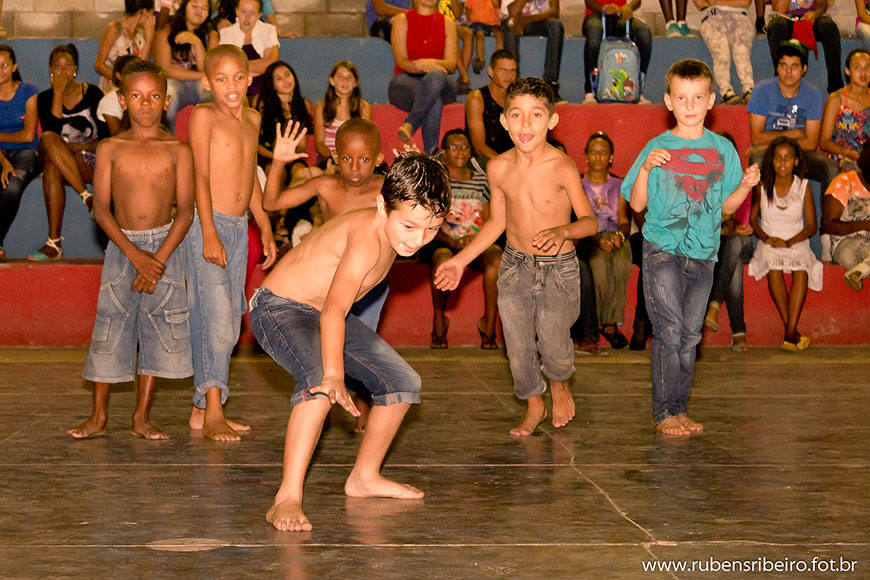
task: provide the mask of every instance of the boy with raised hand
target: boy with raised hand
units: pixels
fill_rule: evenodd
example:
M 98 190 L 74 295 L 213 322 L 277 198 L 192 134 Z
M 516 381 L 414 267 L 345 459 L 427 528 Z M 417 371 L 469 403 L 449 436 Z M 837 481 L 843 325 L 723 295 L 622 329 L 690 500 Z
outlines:
M 652 139 L 638 156 L 622 185 L 622 193 L 636 213 L 647 209 L 643 231 L 643 267 L 647 309 L 653 326 L 652 356 L 653 414 L 657 431 L 667 435 L 685 436 L 703 430 L 703 425 L 691 419 L 686 411 L 693 376 L 695 357 L 713 278 L 713 271 L 720 239 L 722 213 L 734 213 L 760 179 L 758 165 L 752 165 L 743 173 L 737 152 L 729 141 L 704 127 L 705 116 L 715 103 L 712 72 L 706 64 L 693 58 L 675 63 L 667 73 L 665 103 L 676 119 L 676 128 Z
M 103 265 L 95 326 L 83 377 L 94 382 L 92 415 L 86 422 L 65 432 L 73 438 L 85 438 L 106 434 L 108 394 L 111 383 L 132 381 L 136 373 L 137 355 L 139 376 L 136 408 L 133 415 L 131 434 L 148 439 L 167 439 L 168 435 L 149 423 L 149 412 L 154 393 L 155 377 L 184 378 L 192 374 L 183 251 L 178 248 L 192 222 L 194 209 L 193 160 L 189 146 L 177 140 L 161 128 L 161 116 L 170 103 L 166 93 L 167 80 L 158 66 L 148 61 L 138 60 L 124 69 L 119 96 L 120 104 L 128 113 L 132 128 L 100 143 L 97 149 L 94 179 L 94 208 L 96 220 L 110 239 Z M 171 218 L 174 202 L 178 209 L 175 219 Z
M 278 263 L 251 300 L 251 323 L 254 335 L 266 352 L 294 376 L 297 383 L 291 399 L 292 408 L 287 428 L 281 486 L 265 518 L 281 531 L 307 531 L 313 528 L 302 510 L 303 482 L 330 405 L 337 402 L 354 416 L 360 415 L 345 387 L 345 374 L 361 381 L 372 394 L 374 403 L 354 467 L 345 484 L 344 493 L 350 497 L 386 497 L 400 499 L 421 499 L 423 492 L 411 486 L 391 481 L 380 474 L 381 464 L 409 406 L 420 401 L 421 378 L 380 336 L 349 312 L 353 304 L 385 278 L 397 254 L 407 258 L 435 237 L 450 207 L 449 177 L 443 164 L 427 156 L 413 153 L 399 157 L 387 174 L 375 207 L 347 211 L 314 230 Z M 282 137 L 276 145 L 276 156 L 280 154 Z
M 256 167 L 260 114 L 244 105 L 247 88 L 251 83 L 247 57 L 240 48 L 230 45 L 219 45 L 206 53 L 204 88 L 212 93 L 214 102 L 198 105 L 191 114 L 190 137 L 195 165 L 196 214 L 188 238 L 187 265 L 195 391 L 189 424 L 192 429 L 201 429 L 207 438 L 224 441 L 240 440 L 239 431 L 248 431 L 249 427 L 224 418 L 223 407 L 229 394 L 228 381 L 230 358 L 239 336 L 241 319 L 246 309 L 244 289 L 248 247 L 248 209 L 260 228 L 265 257 L 264 270 L 275 262 L 276 248 L 269 219 L 262 206 L 262 193 L 256 175 Z
M 527 402 L 527 410 L 519 425 L 509 431 L 513 435 L 528 436 L 549 416 L 542 396 L 547 386 L 540 371 L 549 378 L 552 401 L 554 427 L 562 427 L 573 419 L 576 410 L 568 382 L 574 371 L 574 352 L 570 329 L 580 310 L 580 288 L 579 267 L 572 241 L 596 234 L 597 222 L 583 189 L 577 168 L 568 157 L 547 143 L 547 133 L 558 124 L 553 88 L 539 79 L 523 78 L 511 84 L 507 92 L 501 121 L 514 143 L 514 147 L 490 161 L 487 170 L 491 194 L 489 219 L 465 249 L 438 268 L 434 281 L 439 290 L 452 290 L 457 287 L 465 267 L 496 241 L 504 230 L 507 240 L 499 272 L 498 303 L 516 396 Z M 570 223 L 572 209 L 579 219 Z M 539 352 L 542 362 L 540 368 L 536 359 Z

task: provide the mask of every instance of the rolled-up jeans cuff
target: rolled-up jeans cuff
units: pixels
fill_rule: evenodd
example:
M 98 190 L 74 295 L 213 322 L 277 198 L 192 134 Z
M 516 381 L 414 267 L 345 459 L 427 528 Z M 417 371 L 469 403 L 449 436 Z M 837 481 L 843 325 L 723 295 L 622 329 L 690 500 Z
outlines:
M 212 388 L 219 388 L 221 393 L 221 405 L 225 404 L 228 398 L 229 392 L 228 386 L 216 380 L 209 380 L 195 387 L 195 390 L 193 398 L 193 405 L 199 409 L 206 409 L 206 393 Z

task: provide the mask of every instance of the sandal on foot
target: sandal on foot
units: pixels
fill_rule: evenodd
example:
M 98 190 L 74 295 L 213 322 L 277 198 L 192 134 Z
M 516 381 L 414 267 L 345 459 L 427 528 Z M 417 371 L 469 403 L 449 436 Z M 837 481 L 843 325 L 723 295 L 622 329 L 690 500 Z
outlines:
M 608 325 L 601 328 L 600 332 L 610 344 L 613 349 L 618 350 L 626 347 L 629 343 L 625 336 L 618 331 L 618 327 L 615 325 Z M 612 327 L 614 331 L 610 332 L 605 331 L 608 327 Z
M 797 352 L 800 350 L 798 344 L 785 340 L 781 343 L 781 349 L 788 352 Z
M 867 277 L 870 273 L 870 265 L 861 262 L 853 268 L 845 272 L 844 277 L 844 282 L 855 291 L 860 292 L 863 288 L 863 278 Z
M 717 332 L 719 328 L 718 325 L 718 316 L 721 305 L 715 301 L 711 301 L 708 306 L 707 312 L 704 319 L 704 327 L 713 332 Z
M 57 244 L 65 239 L 62 236 L 55 239 L 48 238 L 44 246 L 52 249 L 56 251 L 55 256 L 50 256 L 39 250 L 38 250 L 27 256 L 28 261 L 52 261 L 61 260 L 63 252 L 62 248 Z
M 402 142 L 408 142 L 412 139 L 413 133 L 413 129 L 410 124 L 405 123 L 399 127 L 397 131 L 397 135 Z
M 430 349 L 444 349 L 448 348 L 448 344 L 446 336 L 449 328 L 450 323 L 449 319 L 445 317 L 445 325 L 443 334 L 440 335 L 436 334 L 435 330 L 432 331 L 431 336 Z
M 95 220 L 95 215 L 93 207 L 93 194 L 89 191 L 86 190 L 78 194 L 81 198 L 82 202 L 89 211 L 89 215 L 90 219 Z M 89 201 L 91 202 L 89 206 Z
M 803 351 L 808 349 L 811 343 L 811 339 L 807 336 L 801 335 L 798 341 L 796 346 L 799 351 Z
M 477 327 L 481 340 L 480 348 L 484 350 L 497 350 L 498 348 L 496 341 L 495 335 L 488 335 L 482 330 L 481 325 L 482 320 L 478 320 Z
M 731 349 L 733 352 L 742 353 L 748 352 L 749 346 L 745 339 L 747 333 L 735 333 L 732 338 L 732 342 Z

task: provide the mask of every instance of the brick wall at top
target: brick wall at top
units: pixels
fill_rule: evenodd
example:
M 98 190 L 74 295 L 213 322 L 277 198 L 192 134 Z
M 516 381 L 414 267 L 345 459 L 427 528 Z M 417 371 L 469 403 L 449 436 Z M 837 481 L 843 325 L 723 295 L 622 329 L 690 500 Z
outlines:
M 119 19 L 123 11 L 123 0 L 3 0 L 2 23 L 12 37 L 50 37 L 99 38 L 109 21 Z M 273 0 L 281 27 L 310 37 L 327 36 L 362 36 L 366 34 L 364 20 L 365 0 Z M 838 24 L 843 36 L 854 36 L 855 9 L 852 0 L 829 0 L 829 13 Z M 585 3 L 581 0 L 561 0 L 561 19 L 569 36 L 580 36 Z M 643 0 L 638 16 L 652 26 L 656 35 L 663 35 L 665 25 L 657 0 Z M 692 28 L 697 28 L 700 18 L 691 1 L 687 21 Z

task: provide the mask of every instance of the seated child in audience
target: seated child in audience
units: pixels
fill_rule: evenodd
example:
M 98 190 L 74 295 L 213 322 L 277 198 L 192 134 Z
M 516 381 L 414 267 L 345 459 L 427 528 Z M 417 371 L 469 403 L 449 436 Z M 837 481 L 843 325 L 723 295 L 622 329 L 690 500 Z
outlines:
M 105 93 L 111 92 L 117 85 L 114 74 L 114 62 L 121 55 L 132 55 L 146 60 L 150 60 L 155 31 L 154 0 L 124 0 L 124 13 L 120 21 L 111 22 L 107 27 L 102 36 L 95 61 L 95 71 L 101 75 L 100 88 Z
M 110 136 L 113 136 L 130 128 L 129 121 L 125 116 L 122 108 L 120 104 L 119 91 L 123 69 L 130 63 L 139 59 L 139 57 L 131 55 L 122 55 L 116 59 L 113 68 L 113 81 L 115 89 L 110 92 L 106 93 L 100 101 L 97 110 L 97 118 L 107 124 Z
M 261 88 L 265 71 L 271 63 L 278 62 L 280 46 L 276 27 L 260 20 L 263 7 L 263 0 L 238 0 L 236 11 L 236 23 L 220 30 L 219 36 L 221 44 L 229 44 L 237 46 L 243 50 L 248 59 L 252 81 L 247 91 L 247 96 L 252 97 L 258 94 Z M 216 43 L 212 40 L 209 48 L 215 47 Z
M 297 76 L 290 65 L 281 60 L 270 65 L 265 71 L 263 85 L 254 105 L 262 116 L 258 152 L 258 163 L 268 175 L 272 161 L 272 152 L 277 137 L 276 126 L 290 127 L 297 123 L 304 127 L 309 135 L 312 131 L 311 106 L 302 96 Z M 301 174 L 310 177 L 306 163 L 300 159 L 291 164 L 289 175 L 284 175 L 284 183 Z M 299 142 L 299 152 L 304 153 L 307 149 L 307 139 Z
M 823 199 L 823 211 L 822 222 L 824 231 L 830 234 L 834 261 L 847 269 L 844 275 L 844 282 L 856 291 L 863 290 L 863 279 L 870 275 L 870 180 L 865 176 L 870 174 L 870 148 L 865 147 L 858 159 L 856 170 L 841 174 L 832 182 Z
M 783 350 L 794 352 L 805 350 L 810 346 L 810 338 L 799 333 L 797 328 L 808 288 L 821 292 L 823 280 L 823 264 L 815 257 L 808 241 L 817 229 L 816 212 L 808 181 L 804 176 L 804 163 L 802 149 L 796 141 L 788 137 L 778 137 L 770 145 L 762 161 L 762 184 L 754 194 L 750 217 L 750 223 L 759 241 L 747 272 L 758 280 L 767 275 L 768 289 L 782 320 L 784 328 Z M 791 289 L 786 289 L 783 273 L 792 273 Z
M 241 318 L 246 309 L 244 281 L 248 257 L 249 239 L 248 210 L 252 214 L 261 233 L 261 242 L 266 259 L 262 269 L 268 269 L 276 258 L 276 248 L 269 219 L 262 207 L 262 191 L 256 176 L 256 165 L 260 115 L 244 105 L 246 88 L 250 83 L 247 57 L 241 49 L 232 45 L 218 45 L 205 55 L 205 88 L 212 93 L 215 101 L 194 107 L 190 122 L 190 142 L 194 154 L 196 173 L 196 213 L 186 244 L 188 300 L 190 311 L 195 390 L 189 426 L 213 440 L 236 441 L 240 439 L 239 431 L 247 431 L 250 427 L 228 420 L 222 409 L 230 393 L 228 385 L 230 358 L 240 332 Z
M 83 377 L 94 382 L 92 415 L 86 422 L 65 432 L 73 438 L 86 438 L 106 433 L 109 384 L 132 381 L 135 375 L 137 359 L 139 376 L 136 408 L 133 415 L 131 434 L 148 439 L 167 439 L 167 435 L 149 422 L 150 406 L 154 396 L 155 377 L 182 378 L 192 375 L 187 302 L 185 292 L 183 251 L 178 248 L 191 224 L 194 210 L 193 158 L 188 145 L 172 138 L 161 126 L 161 117 L 166 105 L 166 80 L 159 67 L 149 61 L 138 60 L 125 69 L 121 89 L 121 104 L 128 112 L 132 129 L 101 142 L 98 148 L 94 182 L 94 208 L 97 221 L 110 239 L 103 266 L 95 326 Z M 177 204 L 177 216 L 172 220 L 173 204 Z
M 752 0 L 694 0 L 694 4 L 702 14 L 702 18 L 699 30 L 713 61 L 713 74 L 721 96 L 721 102 L 726 105 L 747 104 L 754 86 L 754 80 L 751 59 L 752 46 L 755 38 L 755 31 L 749 9 Z M 731 65 L 732 57 L 741 86 L 742 97 L 733 90 L 731 82 Z
M 453 129 L 444 135 L 441 144 L 450 178 L 452 194 L 451 209 L 434 241 L 420 252 L 420 261 L 430 264 L 433 281 L 431 290 L 434 310 L 430 348 L 441 349 L 449 347 L 446 337 L 450 322 L 445 315 L 449 291 L 441 291 L 434 284 L 434 275 L 439 265 L 455 255 L 471 242 L 489 216 L 489 203 L 490 195 L 485 172 L 477 160 L 471 157 L 471 145 L 467 135 L 463 129 Z M 470 263 L 470 268 L 483 273 L 484 316 L 477 321 L 477 327 L 481 340 L 481 348 L 487 350 L 498 349 L 495 338 L 498 291 L 498 272 L 501 261 L 502 250 L 497 244 L 493 244 Z
M 467 51 L 474 74 L 480 74 L 485 66 L 485 57 L 484 42 L 485 36 L 493 36 L 496 40 L 496 50 L 501 50 L 503 46 L 503 34 L 500 26 L 499 9 L 501 5 L 500 0 L 465 0 L 465 18 L 474 37 L 474 49 L 462 49 Z M 462 62 L 466 62 L 465 56 Z
M 507 239 L 498 279 L 498 302 L 516 396 L 527 402 L 527 410 L 519 425 L 510 431 L 512 435 L 530 436 L 549 414 L 542 396 L 547 386 L 541 374 L 542 368 L 549 379 L 553 402 L 553 427 L 564 427 L 574 418 L 575 407 L 568 381 L 574 373 L 574 351 L 569 330 L 580 310 L 580 283 L 577 259 L 572 240 L 596 234 L 597 225 L 575 165 L 568 157 L 547 143 L 547 132 L 555 127 L 559 119 L 555 109 L 556 97 L 551 86 L 540 79 L 524 78 L 513 83 L 507 91 L 502 121 L 516 146 L 490 161 L 487 169 L 491 195 L 490 218 L 470 243 L 458 254 L 440 265 L 435 276 L 435 286 L 441 290 L 452 290 L 457 287 L 465 266 L 491 246 L 504 230 Z M 570 223 L 572 208 L 578 220 Z M 538 350 L 543 364 L 537 361 Z
M 632 263 L 631 247 L 626 241 L 631 228 L 629 203 L 619 194 L 623 179 L 609 173 L 613 163 L 614 147 L 613 142 L 603 131 L 592 134 L 587 142 L 585 152 L 588 168 L 582 177 L 582 185 L 598 221 L 598 232 L 590 238 L 580 241 L 588 250 L 588 261 L 593 277 L 597 310 L 597 318 L 601 327 L 600 331 L 614 349 L 621 349 L 628 346 L 628 339 L 617 329 L 624 321 L 625 302 Z
M 318 102 L 314 108 L 314 125 L 315 145 L 318 156 L 318 165 L 324 166 L 332 156 L 332 152 L 335 148 L 335 140 L 337 131 L 341 124 L 351 118 L 360 117 L 371 121 L 372 116 L 370 104 L 361 98 L 361 90 L 359 84 L 359 73 L 357 68 L 352 62 L 345 60 L 335 63 L 330 73 L 327 90 L 324 99 Z
M 291 401 L 292 408 L 287 426 L 281 486 L 265 518 L 280 531 L 310 531 L 313 526 L 302 511 L 304 479 L 328 412 L 336 401 L 353 416 L 360 415 L 345 387 L 345 373 L 360 380 L 373 395 L 374 405 L 353 469 L 343 487 L 347 497 L 384 497 L 396 499 L 421 499 L 425 493 L 411 486 L 388 480 L 380 474 L 381 465 L 410 405 L 420 401 L 421 378 L 386 342 L 350 312 L 351 306 L 385 278 L 397 254 L 409 257 L 434 238 L 450 206 L 450 188 L 446 170 L 437 160 L 414 153 L 399 157 L 387 174 L 375 207 L 346 212 L 315 230 L 276 265 L 251 300 L 251 324 L 255 337 L 267 353 L 294 376 L 297 382 Z M 275 158 L 283 158 L 282 150 L 293 156 L 296 144 L 290 138 L 286 148 L 276 144 Z
M 833 160 L 838 163 L 840 172 L 851 171 L 857 168 L 856 163 L 865 141 L 870 135 L 870 75 L 870 52 L 862 48 L 851 50 L 847 57 L 845 71 L 848 83 L 845 87 L 830 94 L 825 105 L 820 135 L 819 146 Z

